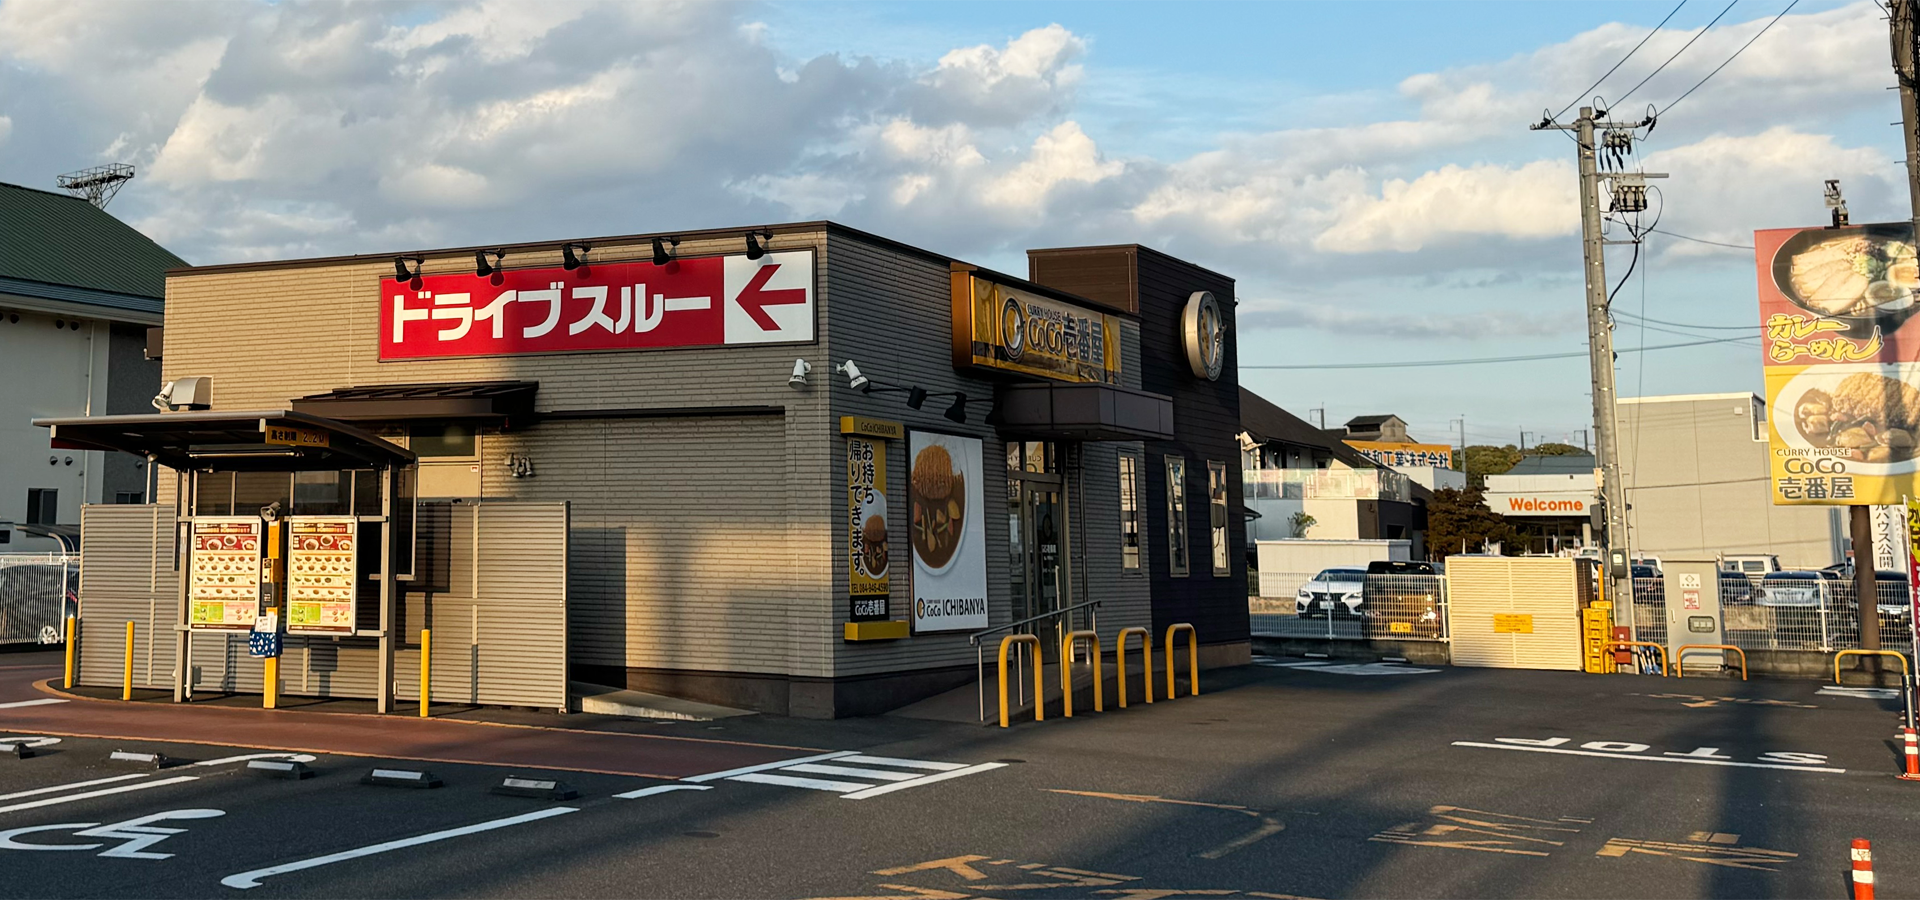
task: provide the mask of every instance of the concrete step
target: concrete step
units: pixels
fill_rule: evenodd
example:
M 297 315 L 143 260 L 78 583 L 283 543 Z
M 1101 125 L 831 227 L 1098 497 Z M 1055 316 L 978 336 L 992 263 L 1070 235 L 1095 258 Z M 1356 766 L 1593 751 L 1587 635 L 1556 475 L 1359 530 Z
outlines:
M 577 711 L 590 714 L 685 721 L 707 721 L 755 714 L 754 712 L 644 692 L 570 681 L 568 687 L 572 705 Z

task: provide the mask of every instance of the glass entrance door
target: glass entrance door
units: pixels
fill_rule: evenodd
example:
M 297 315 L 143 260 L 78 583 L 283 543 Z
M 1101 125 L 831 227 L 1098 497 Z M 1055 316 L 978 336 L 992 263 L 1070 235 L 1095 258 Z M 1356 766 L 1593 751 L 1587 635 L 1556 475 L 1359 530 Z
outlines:
M 1008 467 L 1009 565 L 1017 619 L 1029 619 L 1072 605 L 1066 558 L 1069 528 L 1056 447 L 1048 442 L 1008 443 Z M 1040 637 L 1043 643 L 1054 647 L 1071 624 L 1055 620 L 1034 623 L 1028 630 Z

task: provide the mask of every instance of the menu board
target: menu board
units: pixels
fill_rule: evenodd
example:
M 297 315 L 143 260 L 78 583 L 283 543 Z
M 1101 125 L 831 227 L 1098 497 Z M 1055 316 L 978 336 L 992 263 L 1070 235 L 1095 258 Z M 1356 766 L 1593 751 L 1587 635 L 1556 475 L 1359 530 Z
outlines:
M 189 580 L 189 627 L 196 630 L 250 630 L 259 611 L 261 570 L 262 520 L 256 517 L 203 517 L 193 517 Z
M 296 517 L 289 518 L 288 558 L 287 562 L 288 634 L 351 635 L 356 628 L 357 522 L 353 517 Z

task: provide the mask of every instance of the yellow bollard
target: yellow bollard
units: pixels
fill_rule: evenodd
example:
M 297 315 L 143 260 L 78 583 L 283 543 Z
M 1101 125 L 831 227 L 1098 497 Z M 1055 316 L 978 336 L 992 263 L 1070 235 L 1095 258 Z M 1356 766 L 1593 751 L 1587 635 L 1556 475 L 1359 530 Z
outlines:
M 1176 695 L 1175 664 L 1175 635 L 1182 631 L 1188 634 L 1190 683 L 1190 696 L 1198 695 L 1199 673 L 1197 654 L 1197 630 L 1189 623 L 1177 623 L 1169 626 L 1165 633 L 1165 653 L 1166 663 L 1167 699 L 1174 699 Z
M 64 687 L 70 689 L 74 687 L 77 621 L 76 617 L 68 616 L 65 621 L 65 652 Z
M 1062 638 L 1060 664 L 1063 695 L 1063 716 L 1073 717 L 1073 694 L 1069 661 L 1072 655 L 1071 648 L 1077 638 L 1089 638 L 1092 646 L 1091 660 L 1093 676 L 1094 710 L 1098 712 L 1104 711 L 1103 698 L 1103 678 L 1101 649 L 1096 632 L 1089 630 L 1074 630 L 1066 633 Z
M 1152 661 L 1151 632 L 1144 627 L 1128 627 L 1120 630 L 1116 637 L 1115 653 L 1118 675 L 1118 706 L 1123 709 L 1128 706 L 1128 690 L 1126 679 L 1125 646 L 1127 638 L 1131 635 L 1139 635 L 1142 640 L 1142 658 L 1144 670 L 1144 690 L 1146 702 L 1150 703 L 1154 702 Z
M 263 687 L 263 709 L 277 709 L 277 693 L 279 676 L 278 669 L 279 658 L 274 656 L 264 658 Z
M 123 675 L 123 686 L 122 699 L 130 701 L 132 697 L 133 685 L 133 670 L 135 635 L 135 622 L 130 620 L 126 622 L 126 633 Z
M 430 629 L 422 628 L 420 635 L 420 703 L 419 716 L 423 718 L 429 717 L 430 689 L 430 670 L 431 666 L 430 647 Z

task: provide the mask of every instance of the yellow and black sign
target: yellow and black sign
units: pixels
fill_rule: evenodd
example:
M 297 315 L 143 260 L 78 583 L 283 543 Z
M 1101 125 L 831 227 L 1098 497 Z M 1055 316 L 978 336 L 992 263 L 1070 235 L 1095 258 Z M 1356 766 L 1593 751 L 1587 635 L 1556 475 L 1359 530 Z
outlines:
M 904 438 L 904 426 L 901 422 L 875 419 L 857 416 L 841 416 L 840 421 L 840 433 L 845 434 L 854 434 L 885 439 L 898 440 Z
M 1534 630 L 1533 616 L 1529 614 L 1493 614 L 1493 632 L 1500 633 L 1533 634 Z
M 286 426 L 268 425 L 266 429 L 265 443 L 301 447 L 326 447 L 330 445 L 330 436 L 325 430 Z
M 993 281 L 966 269 L 956 268 L 951 275 L 954 367 L 959 368 L 983 368 L 1066 382 L 1118 383 L 1120 369 L 1118 319 L 1114 316 Z
M 890 549 L 886 491 L 886 468 L 887 444 L 855 436 L 847 438 L 848 530 L 847 552 L 851 603 L 850 618 L 856 621 L 883 619 L 888 615 L 890 587 Z

